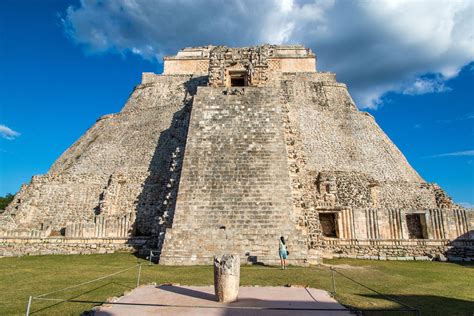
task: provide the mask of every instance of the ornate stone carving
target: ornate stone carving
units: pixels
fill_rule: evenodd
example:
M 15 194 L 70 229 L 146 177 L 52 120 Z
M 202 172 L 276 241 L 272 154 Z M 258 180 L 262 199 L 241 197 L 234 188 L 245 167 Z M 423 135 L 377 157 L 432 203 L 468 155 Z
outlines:
M 261 46 L 240 48 L 231 48 L 224 46 L 217 46 L 210 51 L 209 74 L 209 85 L 213 87 L 221 87 L 230 86 L 230 76 L 232 71 L 241 71 L 246 73 L 248 86 L 264 86 L 268 79 L 268 58 L 274 55 L 274 46 L 268 45 Z

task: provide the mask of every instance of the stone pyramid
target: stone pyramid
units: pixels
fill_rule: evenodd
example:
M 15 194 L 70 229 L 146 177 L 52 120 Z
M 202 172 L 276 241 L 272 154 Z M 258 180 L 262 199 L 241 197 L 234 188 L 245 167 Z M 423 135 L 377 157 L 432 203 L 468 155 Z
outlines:
M 163 264 L 207 264 L 215 254 L 229 252 L 238 254 L 247 262 L 278 263 L 278 238 L 287 238 L 293 264 L 317 262 L 320 256 L 355 257 L 375 259 L 448 257 L 469 260 L 472 256 L 474 217 L 471 212 L 453 203 L 439 186 L 424 181 L 368 113 L 358 110 L 344 85 L 336 81 L 335 73 L 316 72 L 316 58 L 312 51 L 302 46 L 263 45 L 239 48 L 212 46 L 185 48 L 172 57 L 164 57 L 164 74 L 145 73 L 120 113 L 103 116 L 55 162 L 47 174 L 33 177 L 30 183 L 22 187 L 0 218 L 0 255 L 107 252 L 122 249 L 154 249 Z

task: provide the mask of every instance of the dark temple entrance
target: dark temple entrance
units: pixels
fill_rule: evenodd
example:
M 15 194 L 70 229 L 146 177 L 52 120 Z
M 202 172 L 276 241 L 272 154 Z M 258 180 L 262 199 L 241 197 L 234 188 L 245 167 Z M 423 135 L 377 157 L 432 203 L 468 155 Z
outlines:
M 231 71 L 230 73 L 229 71 L 230 81 L 230 86 L 233 87 L 238 87 L 247 86 L 248 84 L 247 72 L 245 71 Z
M 323 236 L 326 237 L 338 238 L 338 231 L 337 227 L 336 214 L 334 213 L 319 213 L 319 218 L 321 226 Z
M 406 217 L 407 227 L 408 229 L 409 239 L 426 239 L 427 237 L 426 226 L 426 220 L 424 214 L 407 214 Z

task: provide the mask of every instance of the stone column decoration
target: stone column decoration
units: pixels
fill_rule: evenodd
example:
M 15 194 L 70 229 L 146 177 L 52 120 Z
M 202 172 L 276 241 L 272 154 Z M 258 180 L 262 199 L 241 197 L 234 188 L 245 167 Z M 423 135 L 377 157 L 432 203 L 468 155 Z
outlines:
M 236 301 L 238 296 L 240 277 L 240 256 L 233 254 L 224 254 L 223 256 L 214 256 L 214 278 L 215 294 L 219 302 L 224 302 L 224 303 Z

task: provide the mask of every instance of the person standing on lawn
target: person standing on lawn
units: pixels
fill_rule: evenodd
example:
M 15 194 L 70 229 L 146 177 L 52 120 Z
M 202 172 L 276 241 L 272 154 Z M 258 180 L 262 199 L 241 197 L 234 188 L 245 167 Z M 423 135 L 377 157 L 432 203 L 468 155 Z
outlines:
M 282 269 L 286 269 L 286 260 L 288 257 L 289 252 L 287 251 L 286 244 L 285 240 L 283 236 L 281 236 L 279 242 L 279 254 L 281 263 L 281 267 Z

